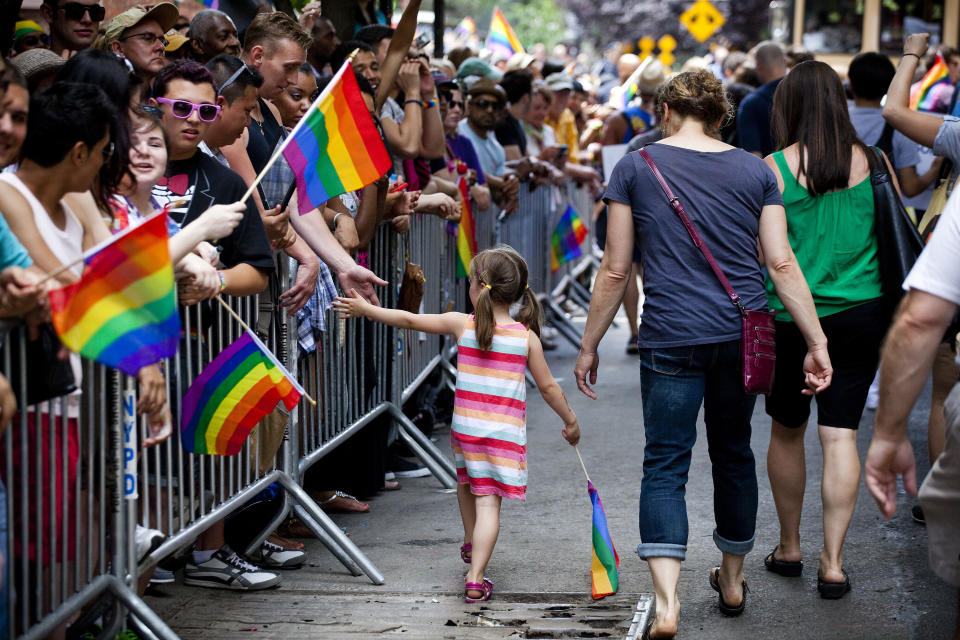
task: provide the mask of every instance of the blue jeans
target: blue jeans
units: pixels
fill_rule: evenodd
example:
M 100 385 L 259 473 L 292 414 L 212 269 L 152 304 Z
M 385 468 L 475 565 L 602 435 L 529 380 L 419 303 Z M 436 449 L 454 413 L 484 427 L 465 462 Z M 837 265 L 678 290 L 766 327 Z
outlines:
M 758 499 L 758 493 L 754 457 L 750 445 L 752 416 L 756 398 L 743 392 L 739 361 L 739 340 L 721 343 L 665 348 L 644 348 L 640 350 L 642 403 L 646 438 L 639 510 L 640 545 L 637 550 L 639 557 L 669 557 L 685 559 L 688 530 L 685 490 L 693 446 L 696 440 L 698 412 L 703 405 L 714 486 L 715 544 L 723 552 L 745 556 L 753 547 Z

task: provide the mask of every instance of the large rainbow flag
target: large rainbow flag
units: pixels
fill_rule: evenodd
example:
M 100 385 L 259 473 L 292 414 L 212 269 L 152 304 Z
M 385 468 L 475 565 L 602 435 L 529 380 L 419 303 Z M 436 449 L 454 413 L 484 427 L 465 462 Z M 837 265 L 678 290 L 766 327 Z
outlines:
M 233 455 L 238 453 L 253 427 L 282 401 L 288 410 L 293 409 L 305 391 L 268 349 L 252 332 L 246 331 L 244 335 L 224 350 L 210 363 L 190 386 L 184 398 L 181 419 L 181 441 L 186 450 L 199 454 Z
M 84 258 L 85 266 L 79 282 L 48 292 L 53 324 L 64 345 L 83 356 L 119 370 L 129 375 L 136 375 L 142 367 L 153 364 L 175 354 L 179 340 L 180 324 L 177 308 L 173 271 L 169 252 L 165 211 L 156 214 L 138 226 L 127 230 L 102 245 L 89 250 Z
M 937 91 L 934 87 L 945 82 L 949 84 L 947 63 L 938 51 L 934 63 L 927 72 L 911 91 L 910 100 L 910 109 L 929 111 L 936 106 Z M 952 95 L 952 84 L 950 90 Z
M 592 504 L 592 543 L 591 584 L 592 598 L 597 599 L 616 593 L 618 586 L 618 576 L 619 558 L 611 539 L 604 510 L 597 491 L 592 482 L 588 480 L 588 491 Z
M 346 192 L 359 189 L 376 180 L 391 167 L 391 160 L 359 90 L 349 59 L 343 65 L 284 142 L 282 152 L 296 176 L 299 211 L 301 215 L 321 206 L 328 200 Z
M 525 50 L 511 27 L 498 7 L 495 7 L 491 21 L 486 47 L 495 53 L 499 54 L 507 58 L 516 53 L 525 53 Z
M 580 245 L 586 237 L 588 232 L 582 221 L 572 206 L 569 205 L 556 226 L 551 239 L 551 271 L 556 271 L 561 264 L 582 256 Z
M 460 191 L 462 203 L 462 212 L 457 233 L 457 255 L 456 278 L 464 278 L 468 276 L 470 263 L 478 251 L 475 227 L 470 200 L 469 188 L 465 177 L 461 176 L 458 185 Z

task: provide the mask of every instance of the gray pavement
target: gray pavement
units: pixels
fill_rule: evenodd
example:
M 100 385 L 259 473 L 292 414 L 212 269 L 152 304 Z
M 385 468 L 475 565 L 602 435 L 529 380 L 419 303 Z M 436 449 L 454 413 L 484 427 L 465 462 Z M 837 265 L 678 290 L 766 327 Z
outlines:
M 501 537 L 487 573 L 497 586 L 489 606 L 465 605 L 461 599 L 464 567 L 457 554 L 462 535 L 455 496 L 431 478 L 404 479 L 402 491 L 381 494 L 371 501 L 371 513 L 333 516 L 387 578 L 386 585 L 374 586 L 364 577 L 352 577 L 317 540 L 306 541 L 311 563 L 300 570 L 284 572 L 280 589 L 247 594 L 165 585 L 146 599 L 183 638 L 250 638 L 289 638 L 456 638 L 623 637 L 636 607 L 653 593 L 646 565 L 635 555 L 643 441 L 637 359 L 623 353 L 627 332 L 612 328 L 602 345 L 597 403 L 578 393 L 571 374 L 576 353 L 567 343 L 548 355 L 550 365 L 580 418 L 583 434 L 580 450 L 605 506 L 613 541 L 620 555 L 620 593 L 595 604 L 590 597 L 590 502 L 576 456 L 560 435 L 561 424 L 534 390 L 528 396 L 529 486 L 527 502 L 503 501 Z M 753 442 L 761 491 L 756 547 L 746 560 L 750 590 L 746 614 L 733 620 L 721 617 L 706 572 L 720 559 L 711 537 L 713 526 L 712 487 L 702 421 L 687 491 L 690 537 L 680 585 L 682 638 L 949 638 L 954 625 L 956 592 L 932 574 L 927 565 L 925 529 L 910 519 L 911 500 L 904 495 L 896 517 L 884 522 L 863 485 L 847 541 L 845 562 L 854 590 L 840 601 L 821 601 L 816 592 L 816 559 L 821 539 L 819 498 L 821 453 L 814 429 L 807 432 L 808 481 L 801 542 L 807 563 L 802 579 L 785 579 L 762 569 L 762 558 L 777 542 L 776 516 L 764 465 L 770 424 L 760 400 L 755 413 Z M 928 391 L 910 422 L 911 437 L 920 456 L 920 472 L 927 472 L 925 435 Z M 858 437 L 862 460 L 870 438 L 872 413 L 866 412 Z M 447 451 L 447 431 L 437 432 L 438 446 Z

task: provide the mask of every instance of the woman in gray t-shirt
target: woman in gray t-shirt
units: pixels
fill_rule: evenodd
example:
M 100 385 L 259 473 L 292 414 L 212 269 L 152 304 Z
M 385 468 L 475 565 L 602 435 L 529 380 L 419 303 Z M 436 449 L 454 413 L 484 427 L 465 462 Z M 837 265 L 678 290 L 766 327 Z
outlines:
M 593 293 L 575 374 L 579 389 L 593 399 L 597 372 L 597 347 L 621 302 L 636 241 L 642 257 L 645 301 L 640 333 L 642 410 L 646 437 L 640 499 L 640 557 L 646 559 L 652 574 L 657 602 L 651 637 L 671 637 L 677 633 L 679 612 L 677 587 L 681 562 L 685 557 L 688 529 L 684 492 L 701 405 L 705 410 L 705 422 L 713 471 L 716 526 L 712 537 L 723 555 L 722 564 L 709 572 L 710 583 L 719 593 L 720 610 L 730 616 L 742 613 L 745 603 L 744 557 L 753 547 L 757 504 L 757 482 L 750 437 L 755 397 L 744 393 L 739 365 L 741 315 L 691 239 L 650 170 L 638 153 L 629 153 L 615 167 L 605 198 L 609 205 L 608 241 Z M 715 133 L 730 111 L 722 85 L 708 70 L 679 74 L 658 89 L 656 104 L 665 139 L 646 148 L 747 308 L 765 308 L 763 281 L 757 254 L 758 237 L 769 273 L 807 341 L 809 352 L 804 367 L 810 394 L 828 387 L 832 371 L 812 299 L 787 239 L 785 216 L 775 177 L 761 159 L 719 141 Z

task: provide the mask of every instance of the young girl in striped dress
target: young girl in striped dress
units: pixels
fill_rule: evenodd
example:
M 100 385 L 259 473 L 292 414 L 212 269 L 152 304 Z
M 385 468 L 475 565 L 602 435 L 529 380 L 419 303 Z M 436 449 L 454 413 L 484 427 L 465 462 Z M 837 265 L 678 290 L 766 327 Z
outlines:
M 334 304 L 343 317 L 365 317 L 397 327 L 454 336 L 458 339 L 458 368 L 451 436 L 458 476 L 458 499 L 464 530 L 464 544 L 460 550 L 462 560 L 471 565 L 465 579 L 465 601 L 469 603 L 489 600 L 494 584 L 483 575 L 499 534 L 501 498 L 525 499 L 527 477 L 525 420 L 526 412 L 525 371 L 529 368 L 544 400 L 564 422 L 562 435 L 572 446 L 580 440 L 578 420 L 548 368 L 539 337 L 541 310 L 535 295 L 527 286 L 528 270 L 524 260 L 512 247 L 502 246 L 480 252 L 471 262 L 469 270 L 470 298 L 476 313 L 415 314 L 372 306 L 352 290 L 350 298 L 338 298 Z M 512 304 L 521 303 L 516 321 L 509 315 Z

